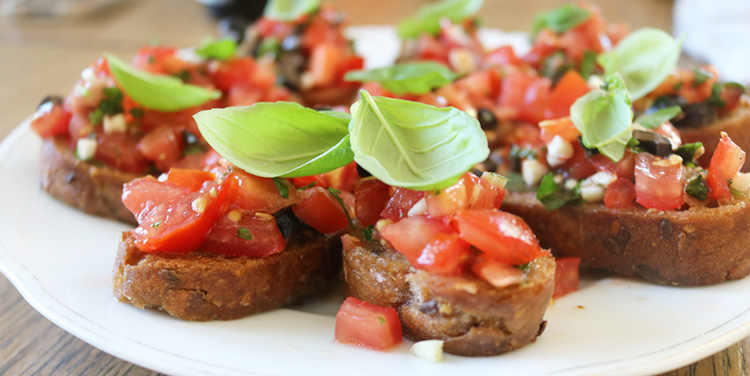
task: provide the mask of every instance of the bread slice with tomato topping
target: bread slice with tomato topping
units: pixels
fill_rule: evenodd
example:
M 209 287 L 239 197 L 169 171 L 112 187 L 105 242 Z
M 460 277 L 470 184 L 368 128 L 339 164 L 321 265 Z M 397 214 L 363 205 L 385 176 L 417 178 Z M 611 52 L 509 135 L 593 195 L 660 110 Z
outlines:
M 378 180 L 365 179 L 355 192 L 358 219 L 365 225 L 377 221 L 377 228 L 369 227 L 366 234 L 343 236 L 343 274 L 346 295 L 378 305 L 397 309 L 405 336 L 416 341 L 431 339 L 443 340 L 445 352 L 468 356 L 485 356 L 501 354 L 534 342 L 544 327 L 543 317 L 553 292 L 555 277 L 555 262 L 548 252 L 541 249 L 527 226 L 517 217 L 496 210 L 504 193 L 502 188 L 472 174 L 467 174 L 455 185 L 438 192 L 420 192 L 399 188 L 384 196 L 379 194 L 390 189 Z

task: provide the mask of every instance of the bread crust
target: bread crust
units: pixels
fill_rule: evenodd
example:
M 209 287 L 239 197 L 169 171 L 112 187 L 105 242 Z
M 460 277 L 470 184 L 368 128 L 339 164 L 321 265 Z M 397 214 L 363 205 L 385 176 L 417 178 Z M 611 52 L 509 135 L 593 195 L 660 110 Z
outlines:
M 703 166 L 707 167 L 713 154 L 717 147 L 720 137 L 720 132 L 725 131 L 735 144 L 736 144 L 743 150 L 750 150 L 750 100 L 747 96 L 743 95 L 736 110 L 726 116 L 722 117 L 712 124 L 697 128 L 681 128 L 678 130 L 683 143 L 688 143 L 701 142 L 705 149 L 704 155 L 699 159 L 699 163 Z M 750 158 L 747 158 L 741 170 L 744 172 L 750 171 Z
M 184 254 L 170 253 L 148 253 L 140 251 L 134 244 L 134 237 L 131 232 L 124 232 L 119 245 L 113 273 L 114 295 L 120 301 L 129 303 L 142 309 L 151 308 L 162 310 L 179 319 L 197 321 L 237 319 L 249 315 L 274 309 L 305 296 L 321 291 L 339 277 L 341 247 L 337 237 L 322 235 L 305 230 L 292 236 L 284 251 L 264 258 L 232 257 L 196 251 Z
M 467 356 L 487 356 L 501 354 L 534 342 L 544 326 L 543 317 L 553 292 L 555 263 L 550 255 L 531 262 L 525 283 L 498 288 L 474 276 L 449 277 L 436 275 L 412 268 L 404 256 L 393 250 L 375 242 L 364 243 L 348 235 L 342 239 L 344 244 L 342 273 L 346 283 L 345 288 L 347 295 L 376 304 L 396 308 L 400 317 L 405 336 L 415 341 L 437 339 L 444 341 L 444 352 Z
M 636 207 L 628 209 L 608 209 L 601 203 L 585 203 L 581 205 L 567 205 L 557 210 L 549 211 L 529 192 L 507 192 L 501 208 L 523 218 L 536 235 L 542 246 L 549 248 L 556 257 L 581 257 L 581 268 L 604 270 L 628 277 L 638 277 L 658 284 L 691 286 L 708 285 L 743 278 L 750 272 L 750 200 L 735 198 L 730 205 L 713 208 L 692 207 L 688 210 L 674 211 L 661 211 Z
M 89 214 L 115 219 L 130 224 L 137 225 L 135 217 L 124 205 L 121 198 L 123 184 L 141 176 L 136 174 L 124 172 L 107 166 L 79 160 L 75 156 L 73 150 L 69 149 L 67 139 L 57 137 L 42 140 L 40 163 L 40 182 L 43 189 L 58 200 Z

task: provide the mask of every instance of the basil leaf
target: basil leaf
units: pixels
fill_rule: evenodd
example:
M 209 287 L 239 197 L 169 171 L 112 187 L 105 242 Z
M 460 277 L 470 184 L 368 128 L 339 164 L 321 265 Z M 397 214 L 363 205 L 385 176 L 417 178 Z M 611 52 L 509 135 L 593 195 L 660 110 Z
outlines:
M 227 60 L 235 55 L 237 48 L 236 42 L 230 38 L 226 38 L 218 40 L 214 40 L 207 38 L 200 47 L 196 48 L 195 52 L 200 56 L 208 59 Z
M 726 102 L 721 98 L 722 85 L 718 83 L 714 83 L 712 87 L 711 93 L 710 97 L 706 99 L 705 103 L 711 106 L 720 108 L 725 106 Z
M 397 95 L 407 94 L 423 94 L 428 92 L 435 88 L 444 86 L 457 78 L 456 74 L 447 66 L 440 63 L 429 61 L 423 61 L 419 62 L 410 62 L 397 64 L 389 67 L 378 68 L 370 70 L 360 70 L 348 72 L 344 78 L 348 81 L 373 82 L 378 82 L 387 90 Z
M 194 116 L 200 130 L 207 142 L 226 159 L 250 173 L 262 177 L 291 177 L 308 176 L 330 171 L 352 161 L 353 155 L 348 145 L 347 137 L 349 118 L 344 115 L 333 116 L 289 102 L 278 102 L 274 103 L 257 103 L 248 107 L 235 107 L 202 111 Z
M 577 128 L 581 132 L 583 145 L 587 148 L 596 148 L 603 154 L 615 162 L 619 161 L 623 156 L 631 137 L 631 129 L 633 114 L 631 106 L 632 102 L 621 78 L 615 75 L 605 80 L 604 89 L 593 90 L 577 100 L 571 107 L 571 118 Z
M 177 78 L 166 75 L 158 75 L 139 70 L 133 67 L 110 54 L 105 54 L 112 75 L 122 89 L 126 93 L 136 102 L 142 106 L 151 109 L 168 112 L 181 110 L 200 105 L 210 100 L 221 98 L 221 91 L 209 90 L 199 86 L 185 84 Z
M 452 107 L 440 108 L 416 102 L 380 97 L 372 97 L 367 91 L 360 91 L 361 99 L 351 106 L 352 119 L 350 126 L 351 143 L 355 161 L 374 176 L 387 184 L 417 190 L 435 190 L 444 188 L 456 182 L 458 178 L 476 164 L 485 160 L 489 154 L 487 140 L 477 120 L 473 117 Z
M 415 17 L 406 19 L 399 23 L 397 31 L 398 37 L 404 39 L 415 38 L 424 33 L 432 35 L 438 34 L 441 30 L 440 23 L 441 19 L 446 18 L 453 22 L 461 21 L 476 14 L 483 5 L 484 0 L 443 0 L 436 3 L 424 6 L 420 9 Z
M 556 9 L 542 13 L 536 16 L 532 24 L 532 32 L 535 36 L 541 30 L 546 28 L 551 30 L 558 34 L 563 33 L 579 25 L 588 19 L 591 13 L 587 10 L 575 4 L 567 4 Z
M 658 127 L 665 122 L 670 120 L 682 112 L 680 106 L 672 106 L 670 107 L 662 108 L 650 114 L 641 116 L 636 119 L 635 123 L 639 124 L 648 129 L 654 129 Z
M 596 61 L 597 53 L 591 50 L 584 51 L 584 54 L 580 66 L 579 71 L 581 75 L 584 79 L 588 79 L 592 75 L 596 68 Z
M 707 184 L 703 179 L 702 175 L 698 175 L 686 185 L 685 192 L 694 197 L 702 201 L 706 200 L 708 196 L 709 188 Z
M 693 70 L 694 75 L 693 86 L 699 86 L 712 77 L 711 73 L 706 71 L 701 68 L 695 68 Z
M 675 154 L 679 155 L 683 161 L 683 165 L 690 167 L 695 167 L 695 160 L 699 158 L 705 151 L 702 142 L 696 142 L 682 145 L 675 150 Z
M 682 43 L 684 39 L 684 35 L 677 40 L 664 31 L 652 28 L 642 28 L 630 34 L 617 44 L 613 50 L 602 53 L 598 56 L 597 61 L 604 69 L 606 76 L 617 73 L 622 76 L 633 100 L 640 99 L 661 84 L 674 69 L 680 54 Z
M 280 196 L 285 199 L 289 199 L 289 187 L 284 179 L 279 177 L 275 177 L 272 179 L 274 183 L 279 191 Z
M 294 21 L 304 15 L 309 14 L 319 8 L 320 4 L 318 0 L 270 0 L 267 4 L 264 10 L 264 17 L 272 20 L 281 21 Z
M 554 173 L 547 173 L 542 179 L 537 194 L 537 200 L 543 204 L 547 210 L 555 210 L 569 203 L 580 201 L 581 197 L 579 184 L 571 190 L 565 188 L 564 185 L 559 185 L 554 182 Z

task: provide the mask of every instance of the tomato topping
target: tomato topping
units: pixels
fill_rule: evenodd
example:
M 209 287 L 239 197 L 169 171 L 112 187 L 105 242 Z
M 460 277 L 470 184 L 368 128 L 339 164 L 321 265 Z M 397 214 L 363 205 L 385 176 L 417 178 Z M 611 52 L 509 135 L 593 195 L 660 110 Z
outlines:
M 325 234 L 330 234 L 336 232 L 349 226 L 348 214 L 333 194 L 327 189 L 320 187 L 313 187 L 299 192 L 300 200 L 297 206 L 293 207 L 294 213 L 298 218 L 318 231 Z
M 553 140 L 555 136 L 560 136 L 562 139 L 571 143 L 578 143 L 578 139 L 580 133 L 569 116 L 555 119 L 542 121 L 539 125 L 541 132 L 539 136 L 544 142 L 545 144 L 549 144 Z
M 213 181 L 215 178 L 215 173 L 197 170 L 192 170 L 173 168 L 166 173 L 165 172 L 163 181 L 181 186 L 187 188 L 192 191 L 198 191 L 206 181 Z
M 209 252 L 234 256 L 246 256 L 255 258 L 268 256 L 283 251 L 287 245 L 273 215 L 266 213 L 235 209 L 230 209 L 217 220 L 206 236 L 201 248 Z
M 567 257 L 565 258 L 556 258 L 555 282 L 555 286 L 553 294 L 553 298 L 557 299 L 570 293 L 578 290 L 579 282 L 579 270 L 580 258 L 574 257 Z
M 525 264 L 547 253 L 539 245 L 532 231 L 522 219 L 509 213 L 494 211 L 466 210 L 456 215 L 454 222 L 462 238 L 481 251 L 490 259 L 510 265 Z
M 138 136 L 120 132 L 114 132 L 109 134 L 103 133 L 97 135 L 97 146 L 94 158 L 118 169 L 123 171 L 137 173 L 142 173 L 150 167 L 151 163 L 141 152 L 138 147 L 139 140 Z
M 410 216 L 388 225 L 381 229 L 381 237 L 389 242 L 398 251 L 405 255 L 414 267 L 439 274 L 458 275 L 462 274 L 462 265 L 468 258 L 468 244 L 461 240 L 453 228 L 442 220 L 423 216 Z
M 357 170 L 357 166 L 355 162 L 351 162 L 346 165 L 325 173 L 309 176 L 292 178 L 292 181 L 296 187 L 305 187 L 311 185 L 320 186 L 326 188 L 334 188 L 343 191 L 350 192 L 354 190 L 359 180 L 359 176 Z
M 247 173 L 241 170 L 235 170 L 226 178 L 230 180 L 233 192 L 233 204 L 239 208 L 251 211 L 258 211 L 272 214 L 286 207 L 294 204 L 298 202 L 298 193 L 292 185 L 282 181 L 288 185 L 287 198 L 282 197 L 281 193 L 273 179 L 258 177 Z
M 63 134 L 67 132 L 72 115 L 69 110 L 64 107 L 62 103 L 57 103 L 53 100 L 48 100 L 37 109 L 32 118 L 31 123 L 31 127 L 41 138 L 48 138 L 59 134 Z
M 551 119 L 560 117 L 569 116 L 570 112 L 570 108 L 577 99 L 590 91 L 587 83 L 579 73 L 575 70 L 568 70 L 560 79 L 552 90 L 549 96 L 549 104 L 544 113 L 545 117 Z
M 318 44 L 313 49 L 311 55 L 308 69 L 312 76 L 314 85 L 312 86 L 328 86 L 334 83 L 337 77 L 337 73 L 339 65 L 342 61 L 342 54 L 340 49 L 333 45 L 329 44 Z
M 182 140 L 181 131 L 171 126 L 161 126 L 148 133 L 138 142 L 137 147 L 143 156 L 155 162 L 157 167 L 161 171 L 165 171 L 176 164 L 182 157 Z
M 411 208 L 420 200 L 424 197 L 424 192 L 411 190 L 403 188 L 397 188 L 395 193 L 391 198 L 385 208 L 381 213 L 381 216 L 386 219 L 397 220 L 406 216 Z
M 618 178 L 607 187 L 604 198 L 604 203 L 607 208 L 614 209 L 624 209 L 633 207 L 636 197 L 635 186 L 629 179 L 623 178 Z
M 250 57 L 234 57 L 217 65 L 215 70 L 210 73 L 212 79 L 217 88 L 224 91 L 228 91 L 235 85 L 239 83 L 249 83 L 255 69 L 255 61 Z
M 492 51 L 488 53 L 486 57 L 484 58 L 484 62 L 490 65 L 498 65 L 503 66 L 510 65 L 521 66 L 521 60 L 517 57 L 511 45 L 505 45 L 499 47 Z
M 163 74 L 170 73 L 165 64 L 165 61 L 169 58 L 173 57 L 176 50 L 176 47 L 158 46 L 149 46 L 140 49 L 134 58 L 133 63 L 136 68 L 152 73 Z
M 715 199 L 720 199 L 722 200 L 731 199 L 731 193 L 729 190 L 727 180 L 732 178 L 739 172 L 745 161 L 746 153 L 732 141 L 726 133 L 722 131 L 720 140 L 710 162 L 706 181 L 710 189 L 709 197 Z
M 387 350 L 402 342 L 402 332 L 401 323 L 395 309 L 371 304 L 349 296 L 344 302 L 336 315 L 335 334 L 335 340 L 340 343 L 352 344 L 363 347 L 376 350 Z
M 623 157 L 618 162 L 614 162 L 607 157 L 601 154 L 597 154 L 589 159 L 591 163 L 598 171 L 609 172 L 614 174 L 621 178 L 631 180 L 634 178 L 635 156 L 632 152 L 626 151 Z
M 664 210 L 679 209 L 684 203 L 683 193 L 684 187 L 684 174 L 682 165 L 678 159 L 663 159 L 644 152 L 636 154 L 635 171 L 635 179 L 636 201 L 641 205 L 647 208 L 652 208 L 660 210 Z
M 430 216 L 434 218 L 438 218 L 456 213 L 461 210 L 468 208 L 469 204 L 468 200 L 469 196 L 467 190 L 467 185 L 463 178 L 456 183 L 435 193 L 429 192 L 425 196 L 427 207 L 427 211 Z
M 390 198 L 390 187 L 375 178 L 362 180 L 360 184 L 354 189 L 355 201 L 355 210 L 356 216 L 360 223 L 365 226 L 370 225 L 375 225 L 380 218 L 380 214 L 386 206 Z

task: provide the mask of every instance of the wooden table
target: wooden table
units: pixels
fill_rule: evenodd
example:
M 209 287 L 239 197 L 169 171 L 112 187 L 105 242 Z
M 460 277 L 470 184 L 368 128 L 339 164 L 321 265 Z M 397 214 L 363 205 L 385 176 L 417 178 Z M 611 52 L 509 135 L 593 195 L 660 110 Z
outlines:
M 71 19 L 0 19 L 0 139 L 4 138 L 13 128 L 33 112 L 39 100 L 48 94 L 67 94 L 83 67 L 106 51 L 126 58 L 155 37 L 165 44 L 186 46 L 198 43 L 204 35 L 214 34 L 215 23 L 197 2 L 182 0 L 130 0 L 89 18 Z M 109 355 L 85 343 L 52 324 L 27 304 L 7 279 L 0 275 L 0 375 L 37 375 L 60 374 L 83 375 L 151 375 L 155 373 Z M 596 0 L 610 20 L 628 22 L 632 27 L 653 26 L 669 29 L 671 24 L 671 0 L 640 0 L 634 1 Z M 487 26 L 509 30 L 527 30 L 534 14 L 540 9 L 549 8 L 561 2 L 551 0 L 537 1 L 533 3 L 510 0 L 487 0 L 483 13 Z M 670 376 L 685 375 L 745 375 L 749 364 L 748 353 L 750 342 L 746 339 L 723 351 L 693 364 L 665 374 Z M 369 6 L 370 2 L 337 0 L 338 5 L 347 12 L 352 24 L 392 24 L 394 16 L 410 14 L 427 0 L 379 0 L 377 6 Z

